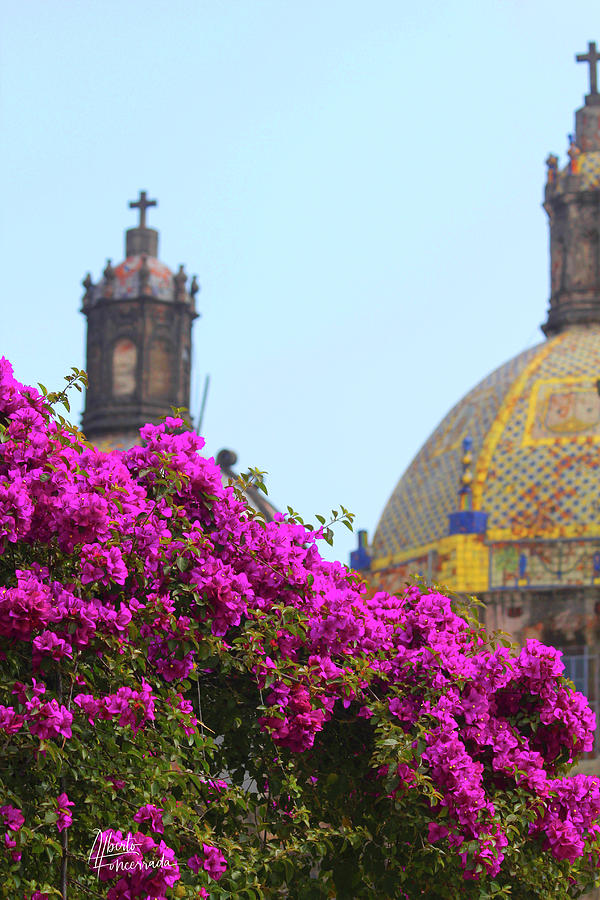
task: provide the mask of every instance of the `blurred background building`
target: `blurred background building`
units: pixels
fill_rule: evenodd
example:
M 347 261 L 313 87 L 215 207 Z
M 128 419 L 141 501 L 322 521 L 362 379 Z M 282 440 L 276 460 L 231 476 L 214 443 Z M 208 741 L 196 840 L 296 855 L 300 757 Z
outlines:
M 576 59 L 589 67 L 590 88 L 582 108 L 575 113 L 575 132 L 569 136 L 566 164 L 561 167 L 555 154 L 548 155 L 544 207 L 549 219 L 551 292 L 547 318 L 541 328 L 547 340 L 523 352 L 487 376 L 452 408 L 422 447 L 394 489 L 379 522 L 370 549 L 363 534 L 352 560 L 376 586 L 396 592 L 415 574 L 484 600 L 486 625 L 511 633 L 520 643 L 532 637 L 561 648 L 567 675 L 598 710 L 598 653 L 600 633 L 600 103 L 596 80 L 597 51 L 594 43 Z

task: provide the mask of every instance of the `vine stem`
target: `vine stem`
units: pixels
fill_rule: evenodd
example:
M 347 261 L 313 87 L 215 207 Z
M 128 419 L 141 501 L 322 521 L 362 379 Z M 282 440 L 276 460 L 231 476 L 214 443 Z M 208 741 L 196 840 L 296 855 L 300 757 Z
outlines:
M 60 877 L 60 887 L 62 900 L 67 900 L 68 874 L 68 833 L 67 828 L 64 828 L 61 834 L 62 855 Z
M 65 826 L 61 833 L 61 839 L 62 853 L 60 873 L 60 888 L 62 900 L 68 900 L 68 830 Z M 59 663 L 58 670 L 58 696 L 59 704 L 62 705 L 63 695 L 63 682 L 61 669 Z M 60 793 L 66 793 L 66 781 L 62 772 L 59 778 Z

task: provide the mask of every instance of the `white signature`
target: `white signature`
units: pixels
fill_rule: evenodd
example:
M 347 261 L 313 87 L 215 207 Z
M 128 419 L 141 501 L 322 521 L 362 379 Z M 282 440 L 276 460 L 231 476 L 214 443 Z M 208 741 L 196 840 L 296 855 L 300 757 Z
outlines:
M 135 842 L 129 833 L 125 841 L 112 841 L 109 836 L 105 836 L 98 828 L 95 833 L 94 840 L 88 856 L 88 862 L 91 868 L 99 874 L 102 868 L 107 868 L 113 872 L 130 871 L 137 869 L 172 868 L 176 865 L 166 860 L 163 853 L 159 858 L 144 859 L 139 849 L 141 843 Z M 125 857 L 131 854 L 135 855 L 133 859 Z

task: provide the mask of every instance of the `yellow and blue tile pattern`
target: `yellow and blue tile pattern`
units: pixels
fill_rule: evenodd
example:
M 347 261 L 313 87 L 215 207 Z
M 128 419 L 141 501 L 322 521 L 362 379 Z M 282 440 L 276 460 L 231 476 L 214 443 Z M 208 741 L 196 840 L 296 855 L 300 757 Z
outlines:
M 434 548 L 452 560 L 448 574 L 454 573 L 469 589 L 470 571 L 474 583 L 470 590 L 484 590 L 490 580 L 485 570 L 487 549 L 471 535 L 448 536 L 448 514 L 456 509 L 461 469 L 461 440 L 467 433 L 472 437 L 474 458 L 473 507 L 489 514 L 485 545 L 498 541 L 561 540 L 600 538 L 600 400 L 595 383 L 600 377 L 600 325 L 571 329 L 523 353 L 488 376 L 452 409 L 416 456 L 392 494 L 376 530 L 373 545 L 373 568 L 380 571 L 420 556 Z
M 578 158 L 579 169 L 578 175 L 581 179 L 577 187 L 578 190 L 587 190 L 600 187 L 600 151 L 589 151 L 581 154 Z M 568 165 L 559 173 L 556 188 L 559 193 L 569 189 L 569 167 Z
M 531 348 L 493 372 L 471 391 L 451 410 L 421 449 L 397 485 L 386 506 L 376 531 L 373 544 L 373 552 L 376 559 L 394 556 L 399 552 L 429 544 L 448 535 L 448 515 L 456 509 L 461 473 L 462 441 L 468 434 L 472 438 L 475 463 L 489 433 L 502 409 L 506 395 L 529 361 L 535 358 L 539 348 Z

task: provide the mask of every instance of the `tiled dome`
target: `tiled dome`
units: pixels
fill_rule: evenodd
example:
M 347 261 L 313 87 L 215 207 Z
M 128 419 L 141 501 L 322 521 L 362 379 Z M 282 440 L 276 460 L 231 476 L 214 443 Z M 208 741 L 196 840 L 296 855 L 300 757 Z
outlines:
M 107 296 L 107 291 L 112 287 L 112 299 L 123 299 L 141 296 L 145 294 L 163 300 L 173 300 L 175 295 L 174 275 L 166 265 L 154 257 L 146 256 L 145 259 L 148 270 L 146 282 L 141 275 L 144 257 L 140 254 L 129 257 L 112 269 L 113 277 L 109 279 L 105 276 L 95 287 L 96 296 L 101 297 Z
M 488 513 L 487 538 L 493 540 L 521 540 L 528 537 L 571 538 L 598 535 L 600 528 L 600 403 L 596 383 L 600 375 L 600 324 L 571 328 L 553 338 L 522 353 L 484 379 L 453 408 L 423 446 L 395 488 L 379 522 L 373 542 L 374 559 L 390 559 L 436 541 L 448 534 L 448 515 L 457 508 L 457 493 L 461 478 L 462 439 L 469 434 L 473 444 L 473 508 Z

